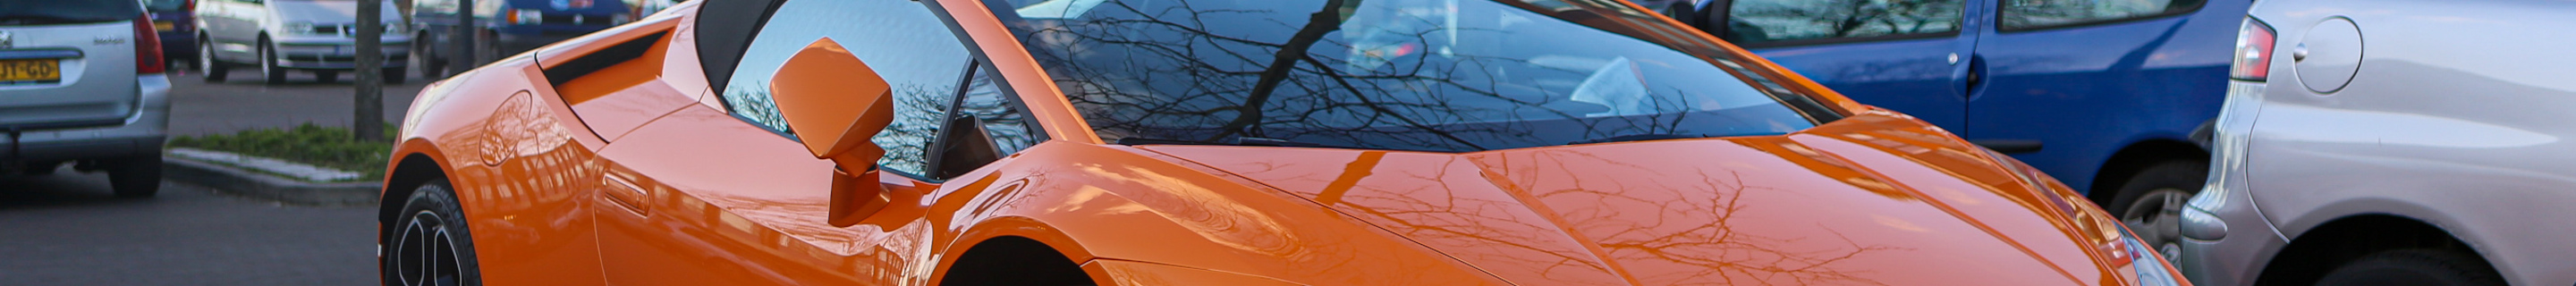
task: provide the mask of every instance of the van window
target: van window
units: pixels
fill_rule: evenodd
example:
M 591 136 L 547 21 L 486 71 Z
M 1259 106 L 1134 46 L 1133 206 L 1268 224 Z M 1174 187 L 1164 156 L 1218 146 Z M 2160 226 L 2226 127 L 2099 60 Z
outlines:
M 2207 0 L 2121 0 L 2115 1 L 2093 0 L 2006 0 L 2001 3 L 2000 28 L 2006 30 L 2019 30 L 2078 25 L 2146 18 L 2192 12 L 2204 4 Z
M 1738 44 L 1746 44 L 1781 41 L 1827 42 L 1833 39 L 1857 40 L 1954 33 L 1959 30 L 1965 3 L 1961 0 L 1737 0 L 1729 7 L 1728 40 Z

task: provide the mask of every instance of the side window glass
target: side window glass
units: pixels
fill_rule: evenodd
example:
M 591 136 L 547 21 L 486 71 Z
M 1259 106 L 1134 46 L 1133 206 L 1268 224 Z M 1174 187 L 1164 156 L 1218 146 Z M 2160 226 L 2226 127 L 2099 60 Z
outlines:
M 970 61 L 965 47 L 925 5 L 907 0 L 791 0 L 783 4 L 753 39 L 720 95 L 734 116 L 789 138 L 795 138 L 770 97 L 769 84 L 783 62 L 802 48 L 823 38 L 830 37 L 882 75 L 894 90 L 894 122 L 871 140 L 888 152 L 878 163 L 885 169 L 917 176 L 927 174 L 926 149 L 943 125 L 965 67 L 957 63 Z
M 1037 143 L 1037 137 L 1032 130 L 1033 124 L 1023 112 L 1021 104 L 1000 91 L 991 78 L 995 76 L 991 71 L 979 67 L 979 72 L 971 79 L 963 97 L 959 100 L 958 112 L 963 116 L 969 116 L 978 120 L 1000 155 L 1014 154 Z
M 1739 44 L 1784 41 L 1865 38 L 1957 32 L 1959 28 L 1965 3 L 1961 0 L 1735 0 L 1729 8 L 1727 40 Z
M 2000 29 L 2009 30 L 2041 28 L 2056 26 L 2094 23 L 2160 16 L 2192 11 L 2203 5 L 2207 0 L 2003 0 L 2002 5 Z

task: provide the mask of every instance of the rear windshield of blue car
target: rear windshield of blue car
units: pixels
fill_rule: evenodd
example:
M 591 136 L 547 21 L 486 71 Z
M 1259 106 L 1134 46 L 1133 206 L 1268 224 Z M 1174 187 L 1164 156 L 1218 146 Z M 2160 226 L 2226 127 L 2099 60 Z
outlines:
M 132 21 L 142 16 L 144 9 L 139 1 L 131 0 L 0 0 L 0 26 L 29 25 L 39 25 L 125 21 Z
M 145 0 L 148 10 L 156 12 L 175 12 L 184 10 L 185 7 L 189 0 Z
M 1619 141 L 1786 134 L 1837 118 L 1812 99 L 1741 67 L 1745 64 L 1709 41 L 1628 6 L 1599 1 L 1502 0 L 986 0 L 1104 140 L 1129 144 L 1246 144 L 1462 152 Z

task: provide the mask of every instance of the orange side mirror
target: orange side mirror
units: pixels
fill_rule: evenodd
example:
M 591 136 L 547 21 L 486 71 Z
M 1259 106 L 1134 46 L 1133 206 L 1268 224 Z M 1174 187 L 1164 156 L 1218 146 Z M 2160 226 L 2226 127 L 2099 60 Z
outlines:
M 893 118 L 891 87 L 881 76 L 839 44 L 826 37 L 810 44 L 794 55 L 779 68 L 770 85 L 771 97 L 789 128 L 817 158 L 832 160 L 838 166 L 833 184 L 829 222 L 844 227 L 857 224 L 867 216 L 885 208 L 890 201 L 883 186 L 877 182 L 878 172 L 873 168 L 886 151 L 871 142 L 873 136 L 889 126 Z

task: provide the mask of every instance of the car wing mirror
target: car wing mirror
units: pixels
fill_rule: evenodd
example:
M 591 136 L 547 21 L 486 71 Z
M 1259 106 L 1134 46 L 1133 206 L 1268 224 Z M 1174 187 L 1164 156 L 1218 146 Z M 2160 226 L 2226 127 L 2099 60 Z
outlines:
M 798 51 L 779 68 L 769 87 L 777 110 L 789 127 L 815 157 L 835 162 L 836 168 L 832 188 L 829 221 L 834 226 L 845 227 L 857 224 L 870 215 L 886 208 L 891 202 L 885 187 L 877 181 L 881 173 L 874 167 L 886 151 L 871 141 L 875 135 L 890 125 L 893 115 L 891 88 L 881 76 L 835 41 L 824 37 Z

